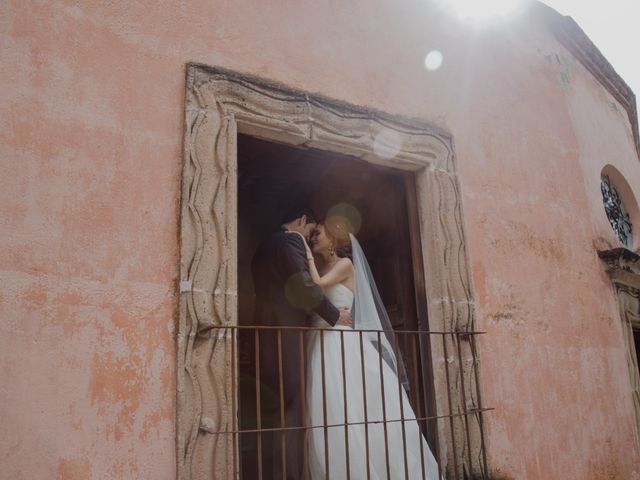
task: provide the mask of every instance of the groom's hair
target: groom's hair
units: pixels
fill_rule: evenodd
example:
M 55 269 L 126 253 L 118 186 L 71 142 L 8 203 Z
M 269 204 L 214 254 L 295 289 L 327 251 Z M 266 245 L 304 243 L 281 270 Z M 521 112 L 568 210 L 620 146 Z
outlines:
M 290 208 L 287 212 L 283 217 L 281 223 L 284 224 L 291 222 L 303 216 L 306 216 L 307 223 L 317 223 L 316 217 L 312 209 L 303 205 L 302 207 L 296 207 Z

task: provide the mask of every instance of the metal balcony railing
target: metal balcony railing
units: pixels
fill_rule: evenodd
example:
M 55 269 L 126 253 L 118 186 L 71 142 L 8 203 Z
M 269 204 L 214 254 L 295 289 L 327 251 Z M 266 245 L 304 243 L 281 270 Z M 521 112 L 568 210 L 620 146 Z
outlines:
M 427 478 L 425 472 L 430 450 L 437 460 L 439 478 L 445 478 L 445 458 L 440 458 L 439 446 L 443 440 L 457 450 L 455 435 L 447 439 L 438 439 L 438 432 L 453 432 L 453 418 L 463 417 L 468 442 L 467 416 L 477 416 L 491 408 L 475 408 L 455 412 L 451 409 L 449 361 L 443 361 L 446 395 L 436 395 L 440 402 L 446 398 L 446 403 L 437 408 L 430 345 L 433 337 L 441 337 L 445 355 L 449 354 L 445 337 L 456 339 L 458 363 L 462 364 L 460 341 L 483 332 L 436 332 L 397 330 L 390 332 L 374 330 L 335 329 L 289 326 L 218 326 L 212 333 L 213 338 L 224 338 L 227 345 L 231 343 L 231 397 L 227 401 L 234 411 L 232 424 L 214 433 L 232 436 L 234 464 L 241 479 L 261 479 L 290 478 L 294 469 L 303 478 L 309 478 L 309 462 L 321 461 L 327 478 L 371 478 L 370 465 L 385 465 L 386 478 Z M 382 349 L 377 349 L 376 362 L 366 352 L 367 342 L 380 343 L 385 337 L 391 340 L 395 357 L 407 376 L 396 375 Z M 420 474 L 411 473 L 407 450 L 419 446 Z M 319 358 L 316 349 L 314 371 L 310 371 L 310 349 L 313 342 L 320 345 Z M 310 458 L 310 439 L 314 439 L 322 458 Z M 384 446 L 383 458 L 370 448 L 372 443 Z M 353 437 L 364 433 L 364 447 L 354 444 Z M 462 384 L 460 401 L 466 406 L 468 393 Z M 393 468 L 400 466 L 405 473 L 399 477 L 392 475 Z M 307 389 L 311 385 L 319 398 L 313 402 Z M 365 470 L 354 475 L 353 464 L 364 465 Z M 438 422 L 451 422 L 450 429 L 438 427 Z M 335 392 L 341 392 L 340 405 L 335 405 Z M 309 413 L 309 403 L 322 406 Z M 355 358 L 360 362 L 356 369 L 351 363 Z M 367 382 L 380 389 L 377 393 Z M 326 363 L 339 368 L 328 369 Z M 341 454 L 333 458 L 337 448 Z

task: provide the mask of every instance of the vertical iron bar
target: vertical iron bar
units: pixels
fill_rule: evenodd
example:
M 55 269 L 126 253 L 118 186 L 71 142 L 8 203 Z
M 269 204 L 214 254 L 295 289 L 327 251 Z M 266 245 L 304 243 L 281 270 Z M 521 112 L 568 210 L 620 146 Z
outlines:
M 438 470 L 438 478 L 440 479 L 444 478 L 444 475 L 443 475 L 441 463 L 442 463 L 441 459 L 438 457 L 436 457 Z M 438 423 L 437 425 L 437 419 L 433 422 L 435 422 L 435 427 L 437 432 Z
M 239 333 L 236 328 L 231 327 L 230 329 L 231 345 L 231 374 L 232 406 L 233 411 L 232 422 L 232 428 L 234 432 L 232 436 L 233 448 L 232 447 L 233 467 L 234 477 L 239 476 L 239 456 L 238 447 L 239 437 L 237 421 L 239 416 L 238 397 L 236 389 L 237 387 L 237 377 L 236 341 L 236 337 Z
M 361 369 L 362 381 L 364 413 L 365 442 L 366 468 L 367 476 L 367 480 L 371 479 L 370 478 L 369 444 L 368 429 L 368 416 L 367 405 L 366 384 L 366 380 L 364 363 L 364 359 L 363 338 L 362 331 L 359 332 L 360 355 Z
M 421 473 L 421 478 L 424 480 L 425 478 L 425 466 L 424 449 L 424 445 L 422 441 L 422 431 L 418 422 L 418 439 L 420 447 Z M 417 352 L 418 352 L 416 339 L 418 334 L 411 334 L 412 342 L 412 351 L 414 359 L 413 365 L 416 370 L 418 363 L 417 358 Z M 415 371 L 416 386 L 420 385 L 419 384 L 419 380 L 417 376 L 417 371 Z M 423 415 L 421 410 L 420 417 L 426 417 L 426 415 Z M 421 407 L 423 407 L 422 402 L 419 402 Z M 424 397 L 424 391 L 423 394 L 423 400 L 426 401 Z M 417 397 L 420 398 L 419 391 Z
M 472 353 L 473 363 L 473 368 L 475 376 L 476 394 L 476 398 L 478 399 L 478 403 L 477 408 L 482 409 L 482 398 L 480 393 L 479 380 L 477 376 L 477 371 L 476 366 L 478 361 L 477 358 L 476 347 L 475 343 L 478 336 L 472 335 L 470 338 L 470 345 Z M 479 411 L 477 414 L 480 427 L 481 442 L 482 458 L 484 470 L 483 474 L 486 475 L 488 471 L 488 468 L 485 450 L 484 441 L 484 437 L 483 420 L 482 411 Z
M 442 467 L 443 459 L 441 458 L 439 452 L 437 457 L 435 457 L 435 453 L 434 452 L 434 456 L 437 462 L 439 479 L 445 478 L 444 477 Z M 438 423 L 439 419 L 438 418 L 429 421 L 433 422 L 433 427 L 437 433 L 438 431 Z M 437 418 L 438 413 L 436 409 L 435 414 Z M 447 393 L 449 390 L 449 388 L 447 384 Z M 429 337 L 429 342 L 431 342 L 431 337 Z M 446 363 L 446 354 L 445 356 L 445 365 Z M 432 334 L 428 333 L 426 334 L 430 335 Z
M 416 341 L 414 336 L 410 334 L 409 342 L 411 343 L 412 358 L 413 362 L 411 376 L 412 374 L 412 379 L 416 388 L 414 394 L 417 409 L 416 414 L 418 417 L 422 418 L 427 416 L 426 411 L 426 399 L 424 395 L 421 395 L 420 385 L 424 383 L 421 380 L 419 373 L 419 368 L 422 364 L 421 360 L 421 351 L 418 344 L 416 346 Z M 424 425 L 421 425 L 421 429 L 423 429 Z
M 281 453 L 282 460 L 283 478 L 287 478 L 286 450 L 285 425 L 284 389 L 282 354 L 282 333 L 281 328 L 277 328 L 277 342 L 278 364 L 279 390 L 280 409 L 281 445 L 282 452 Z
M 463 404 L 464 412 L 463 418 L 464 420 L 465 430 L 467 442 L 467 450 L 469 465 L 470 469 L 472 464 L 471 451 L 471 444 L 468 420 L 466 396 L 463 371 L 464 371 L 462 357 L 460 341 L 459 331 L 456 335 L 456 339 L 458 359 L 459 365 L 461 384 L 461 395 Z
M 259 480 L 263 480 L 262 449 L 262 436 L 261 431 L 262 427 L 261 418 L 261 409 L 260 386 L 260 348 L 259 333 L 258 328 L 254 330 L 256 365 L 256 403 L 257 407 L 256 407 L 257 437 L 258 459 L 258 474 Z
M 330 480 L 329 462 L 328 439 L 328 427 L 326 397 L 326 385 L 325 368 L 324 345 L 324 329 L 320 329 L 321 360 L 322 387 L 323 401 L 323 412 L 324 446 L 326 479 Z
M 344 416 L 345 428 L 345 442 L 346 464 L 346 476 L 347 480 L 350 480 L 350 464 L 349 451 L 348 418 L 347 384 L 346 379 L 345 353 L 344 344 L 344 330 L 340 330 L 341 354 L 342 375 L 343 393 Z
M 394 346 L 396 361 L 396 374 L 398 390 L 398 397 L 400 408 L 400 415 L 402 434 L 402 445 L 404 465 L 405 475 L 405 480 L 409 480 L 408 467 L 407 450 L 406 435 L 404 411 L 403 392 L 403 387 L 399 375 L 400 374 L 399 369 L 401 354 L 398 342 L 398 336 L 394 333 L 393 337 L 394 341 Z M 416 425 L 419 431 L 419 426 L 416 420 Z
M 383 427 L 384 437 L 385 451 L 386 471 L 388 480 L 391 480 L 390 473 L 390 463 L 389 458 L 388 437 L 387 427 L 386 406 L 385 394 L 384 385 L 384 380 L 382 359 L 381 342 L 381 334 L 379 330 L 377 333 L 377 340 L 378 350 L 379 364 L 380 382 L 382 399 Z
M 446 340 L 447 334 L 442 334 L 444 359 L 446 383 L 447 385 L 447 396 L 449 412 L 449 420 L 451 432 L 451 437 L 453 449 L 454 471 L 455 469 L 454 477 L 458 475 L 458 465 L 456 439 L 456 435 L 454 427 L 453 410 L 451 400 L 451 391 L 450 376 L 448 362 L 448 350 L 446 344 Z
M 304 330 L 299 330 L 299 352 L 300 376 L 302 417 L 303 421 L 307 422 L 306 409 L 306 390 L 305 367 Z M 307 449 L 308 441 L 308 425 L 305 425 L 303 430 L 304 434 L 303 453 L 303 479 L 308 480 L 308 453 Z

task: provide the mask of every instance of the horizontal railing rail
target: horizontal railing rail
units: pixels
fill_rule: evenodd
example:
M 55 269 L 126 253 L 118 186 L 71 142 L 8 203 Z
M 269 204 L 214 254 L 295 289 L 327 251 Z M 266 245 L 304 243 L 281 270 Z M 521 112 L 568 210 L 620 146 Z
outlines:
M 236 326 L 220 325 L 212 327 L 207 336 L 215 341 L 231 341 L 231 395 L 232 424 L 208 425 L 206 432 L 217 435 L 231 435 L 237 473 L 243 480 L 287 478 L 287 471 L 308 479 L 310 460 L 316 472 L 324 470 L 326 477 L 352 478 L 352 464 L 365 465 L 367 471 L 358 473 L 357 478 L 370 478 L 373 465 L 385 464 L 387 478 L 394 478 L 392 471 L 404 467 L 404 478 L 434 478 L 428 475 L 431 449 L 438 458 L 439 433 L 454 431 L 438 427 L 438 422 L 462 417 L 464 429 L 468 429 L 468 417 L 477 417 L 494 409 L 466 404 L 465 385 L 459 387 L 464 410 L 452 411 L 449 365 L 451 359 L 445 357 L 443 378 L 447 389 L 443 405 L 436 411 L 433 386 L 425 385 L 434 376 L 425 374 L 424 369 L 432 364 L 423 343 L 432 336 L 450 336 L 457 340 L 457 359 L 462 365 L 461 342 L 486 333 L 478 331 L 377 330 L 373 329 L 333 328 L 326 326 Z M 382 338 L 391 339 L 394 356 L 389 360 L 377 346 L 374 359 L 369 343 L 380 346 Z M 407 367 L 405 385 L 395 369 L 399 363 Z M 438 478 L 443 478 L 443 459 L 437 462 Z M 427 431 L 431 431 L 432 445 L 427 444 Z M 419 459 L 414 458 L 419 444 Z M 463 433 L 470 442 L 468 430 Z

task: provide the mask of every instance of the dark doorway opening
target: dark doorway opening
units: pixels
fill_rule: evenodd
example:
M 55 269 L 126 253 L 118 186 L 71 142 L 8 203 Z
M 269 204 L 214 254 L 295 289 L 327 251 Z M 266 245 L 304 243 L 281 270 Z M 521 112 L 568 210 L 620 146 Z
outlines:
M 414 179 L 412 174 L 371 164 L 356 158 L 329 152 L 274 143 L 239 134 L 238 141 L 238 258 L 239 325 L 253 326 L 255 298 L 251 275 L 251 259 L 259 244 L 279 227 L 283 214 L 294 204 L 309 205 L 321 219 L 331 207 L 346 202 L 356 208 L 362 219 L 362 229 L 356 234 L 363 247 L 393 326 L 397 330 L 428 330 L 421 253 L 416 251 L 419 241 Z M 409 378 L 409 395 L 417 418 L 435 415 L 428 335 L 413 337 L 398 335 L 400 347 Z M 239 422 L 241 430 L 256 430 L 255 355 L 253 335 L 241 335 L 239 353 L 240 389 Z M 256 435 L 240 435 L 242 479 L 258 478 Z M 437 453 L 435 435 L 436 421 L 420 423 L 432 450 Z

